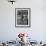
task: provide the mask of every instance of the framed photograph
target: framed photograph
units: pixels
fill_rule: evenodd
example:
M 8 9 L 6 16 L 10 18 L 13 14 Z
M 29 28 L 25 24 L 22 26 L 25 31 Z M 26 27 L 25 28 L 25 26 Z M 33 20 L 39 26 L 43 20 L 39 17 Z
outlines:
M 30 18 L 31 14 L 30 8 L 15 8 L 15 26 L 18 27 L 30 27 L 31 25 L 29 24 L 31 24 L 30 22 L 31 18 L 30 20 L 31 16 Z

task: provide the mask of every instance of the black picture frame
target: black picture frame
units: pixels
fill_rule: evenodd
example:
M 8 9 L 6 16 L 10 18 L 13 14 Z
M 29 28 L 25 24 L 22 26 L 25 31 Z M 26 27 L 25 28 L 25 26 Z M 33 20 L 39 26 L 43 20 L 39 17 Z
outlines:
M 31 27 L 31 9 L 29 8 L 15 8 L 15 27 Z

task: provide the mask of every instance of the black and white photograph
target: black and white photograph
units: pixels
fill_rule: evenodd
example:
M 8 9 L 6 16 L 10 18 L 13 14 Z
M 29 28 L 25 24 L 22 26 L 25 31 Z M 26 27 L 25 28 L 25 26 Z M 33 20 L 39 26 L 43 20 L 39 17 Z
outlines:
M 16 23 L 15 26 L 20 27 L 30 27 L 30 15 L 31 17 L 30 12 L 30 8 L 16 8 L 15 11 L 16 12 L 15 15 L 16 20 L 15 23 Z

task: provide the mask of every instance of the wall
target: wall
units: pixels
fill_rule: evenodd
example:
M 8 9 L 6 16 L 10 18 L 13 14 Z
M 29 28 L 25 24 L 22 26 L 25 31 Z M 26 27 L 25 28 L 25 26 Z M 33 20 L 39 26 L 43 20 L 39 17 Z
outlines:
M 45 32 L 46 28 L 46 20 L 45 22 L 46 18 L 46 15 L 45 10 L 46 12 L 45 5 L 45 0 L 44 1 L 42 0 L 17 0 L 16 3 L 13 4 L 13 5 L 9 2 L 6 0 L 0 0 L 0 41 L 5 40 L 5 41 L 8 40 L 15 40 L 19 32 L 23 32 L 27 33 L 31 35 L 31 39 L 39 41 L 42 40 L 44 40 L 42 41 L 46 40 L 45 34 L 46 36 L 46 30 Z M 29 28 L 16 28 L 15 25 L 15 8 L 31 8 L 31 27 Z

